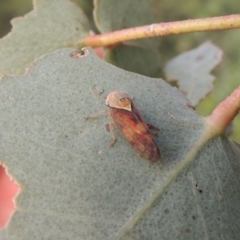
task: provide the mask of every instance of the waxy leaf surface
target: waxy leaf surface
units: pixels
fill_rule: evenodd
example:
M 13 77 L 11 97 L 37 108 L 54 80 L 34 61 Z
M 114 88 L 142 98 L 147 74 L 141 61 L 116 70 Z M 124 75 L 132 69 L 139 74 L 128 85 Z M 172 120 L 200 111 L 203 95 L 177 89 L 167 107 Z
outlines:
M 15 78 L 5 76 L 0 85 L 0 160 L 7 168 L 9 173 L 21 185 L 21 191 L 16 200 L 16 211 L 8 225 L 0 233 L 0 239 L 7 240 L 32 239 L 161 239 L 236 239 L 239 235 L 240 196 L 239 187 L 240 174 L 239 145 L 222 136 L 218 136 L 201 141 L 206 134 L 206 121 L 188 106 L 189 102 L 184 95 L 161 79 L 154 79 L 121 70 L 100 60 L 91 49 L 85 49 L 82 54 L 71 56 L 75 49 L 64 49 L 52 54 L 43 56 L 34 63 L 27 74 Z M 155 138 L 160 148 L 162 158 L 158 163 L 154 164 L 138 156 L 125 139 L 115 130 L 117 141 L 113 147 L 108 147 L 112 137 L 105 127 L 109 120 L 107 115 L 94 120 L 85 121 L 85 117 L 107 108 L 105 104 L 105 99 L 109 92 L 116 89 L 125 92 L 131 96 L 145 120 L 160 129 Z

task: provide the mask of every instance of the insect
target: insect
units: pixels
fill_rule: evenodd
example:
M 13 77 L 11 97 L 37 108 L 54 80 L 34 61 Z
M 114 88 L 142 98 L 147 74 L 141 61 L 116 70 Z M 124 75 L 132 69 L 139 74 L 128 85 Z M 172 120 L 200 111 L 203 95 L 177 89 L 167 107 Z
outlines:
M 110 92 L 106 100 L 106 104 L 109 108 L 108 112 L 112 120 L 109 125 L 110 129 L 113 139 L 111 145 L 115 143 L 116 139 L 113 130 L 114 124 L 120 131 L 128 141 L 139 154 L 140 156 L 145 158 L 152 162 L 157 162 L 160 157 L 160 152 L 158 147 L 149 130 L 149 128 L 140 114 L 138 110 L 134 105 L 132 99 L 125 93 L 117 90 L 113 90 L 115 91 Z M 94 118 L 103 113 L 102 111 L 94 116 L 89 118 Z M 152 125 L 149 125 L 151 129 Z

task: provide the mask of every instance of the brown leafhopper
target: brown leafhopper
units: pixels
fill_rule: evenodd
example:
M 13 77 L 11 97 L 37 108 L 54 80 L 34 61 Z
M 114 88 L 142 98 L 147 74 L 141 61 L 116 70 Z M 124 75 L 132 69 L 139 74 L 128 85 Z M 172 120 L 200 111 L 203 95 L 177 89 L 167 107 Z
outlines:
M 160 152 L 158 147 L 149 130 L 149 128 L 140 114 L 138 110 L 134 105 L 132 100 L 127 94 L 120 91 L 115 90 L 115 91 L 110 92 L 106 100 L 106 104 L 109 108 L 109 114 L 114 122 L 109 124 L 110 128 L 113 138 L 111 145 L 115 144 L 116 139 L 112 130 L 111 126 L 116 125 L 119 130 L 133 147 L 139 154 L 140 156 L 145 158 L 152 162 L 157 162 L 160 157 Z M 93 117 L 95 117 L 100 114 L 98 114 Z

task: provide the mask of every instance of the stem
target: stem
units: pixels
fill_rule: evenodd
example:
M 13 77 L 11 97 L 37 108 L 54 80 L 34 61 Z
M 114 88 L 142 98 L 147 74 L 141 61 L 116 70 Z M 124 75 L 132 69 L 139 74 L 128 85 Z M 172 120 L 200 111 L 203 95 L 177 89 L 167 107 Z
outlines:
M 224 134 L 227 127 L 231 121 L 235 118 L 238 113 L 240 109 L 240 85 L 238 88 L 234 90 L 234 92 L 221 103 L 217 106 L 210 116 L 206 117 L 206 121 L 210 131 L 212 135 L 220 134 Z
M 240 28 L 240 14 L 233 15 L 216 17 L 201 19 L 197 19 L 180 21 L 165 23 L 159 23 L 143 26 L 126 29 L 121 30 L 103 34 L 93 36 L 89 36 L 76 43 L 82 45 L 93 47 L 100 47 L 113 45 L 118 44 L 125 41 L 162 36 L 187 33 L 194 32 L 211 31 L 216 30 L 224 30 L 231 29 Z

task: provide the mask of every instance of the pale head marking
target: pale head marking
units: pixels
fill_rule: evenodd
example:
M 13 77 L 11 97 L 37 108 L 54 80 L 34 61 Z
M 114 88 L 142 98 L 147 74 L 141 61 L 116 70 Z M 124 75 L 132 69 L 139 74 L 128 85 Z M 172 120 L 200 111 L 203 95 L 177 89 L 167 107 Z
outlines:
M 113 91 L 108 94 L 106 101 L 106 105 L 109 107 L 115 108 L 129 110 L 127 111 L 132 111 L 132 100 L 126 93 L 116 90 Z

